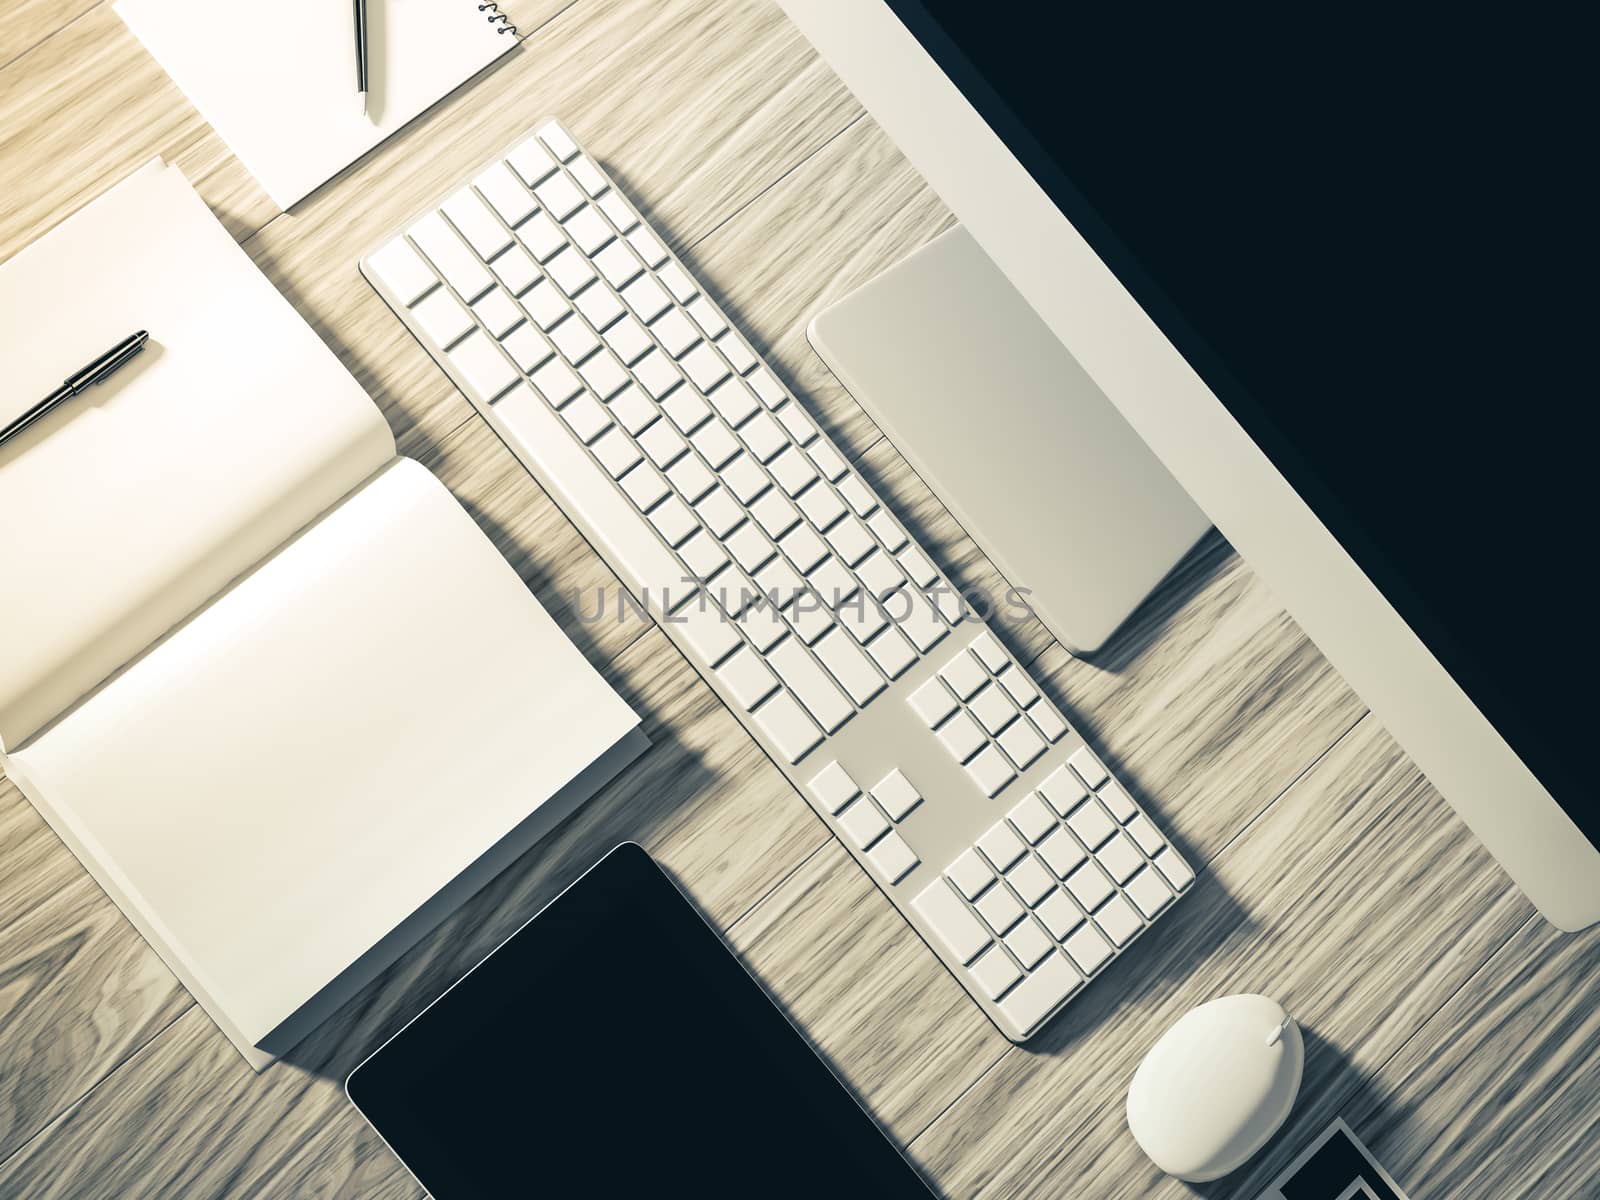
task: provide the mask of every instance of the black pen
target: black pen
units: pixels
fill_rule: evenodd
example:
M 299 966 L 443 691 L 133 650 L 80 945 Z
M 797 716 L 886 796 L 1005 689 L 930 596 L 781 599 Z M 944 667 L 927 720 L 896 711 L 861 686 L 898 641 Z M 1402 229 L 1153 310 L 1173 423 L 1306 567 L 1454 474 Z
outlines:
M 127 338 L 70 377 L 55 391 L 0 430 L 0 444 L 25 430 L 65 401 L 100 383 L 142 351 L 149 337 L 148 332 L 142 330 Z
M 354 13 L 357 77 L 357 90 L 360 98 L 362 115 L 367 116 L 368 70 L 368 48 L 366 0 L 354 0 Z

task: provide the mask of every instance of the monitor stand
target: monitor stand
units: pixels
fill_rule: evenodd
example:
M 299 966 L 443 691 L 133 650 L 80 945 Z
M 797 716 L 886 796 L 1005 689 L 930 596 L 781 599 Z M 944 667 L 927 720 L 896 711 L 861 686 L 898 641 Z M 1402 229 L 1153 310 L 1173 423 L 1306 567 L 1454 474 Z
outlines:
M 1079 364 L 965 230 L 957 226 L 815 317 L 807 332 L 813 348 L 955 518 L 1061 643 L 1076 654 L 1093 654 L 1209 528 L 1207 519 Z M 1003 597 L 990 597 L 1004 621 Z

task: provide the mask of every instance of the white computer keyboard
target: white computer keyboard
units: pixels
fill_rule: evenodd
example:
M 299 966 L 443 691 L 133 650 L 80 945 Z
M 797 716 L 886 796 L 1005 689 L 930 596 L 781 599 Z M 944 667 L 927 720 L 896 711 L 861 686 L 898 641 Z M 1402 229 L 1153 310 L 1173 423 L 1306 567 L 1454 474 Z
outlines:
M 1191 869 L 991 633 L 963 607 L 933 563 L 596 164 L 556 121 L 544 122 L 361 262 L 363 273 L 776 762 L 999 1028 L 1014 1041 L 1030 1037 L 1192 883 Z

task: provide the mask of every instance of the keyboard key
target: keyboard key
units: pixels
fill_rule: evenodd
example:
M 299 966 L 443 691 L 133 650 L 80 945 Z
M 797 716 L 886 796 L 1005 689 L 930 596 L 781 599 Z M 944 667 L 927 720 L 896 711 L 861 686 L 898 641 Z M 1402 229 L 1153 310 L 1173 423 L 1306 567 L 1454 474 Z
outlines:
M 614 189 L 604 194 L 597 203 L 601 209 L 619 231 L 625 233 L 630 230 L 638 223 L 638 219 L 624 199 Z
M 956 759 L 963 762 L 988 742 L 983 732 L 965 712 L 957 714 L 938 729 L 937 734 L 939 739 Z
M 658 467 L 667 468 L 688 451 L 688 444 L 668 421 L 657 421 L 638 437 L 638 445 Z
M 885 509 L 880 509 L 867 518 L 869 527 L 888 552 L 895 553 L 902 549 L 907 542 L 907 536 Z
M 1151 822 L 1141 813 L 1127 827 L 1127 831 L 1146 854 L 1153 856 L 1163 847 L 1165 841 Z
M 707 421 L 690 435 L 691 441 L 713 470 L 721 469 L 742 451 L 740 446 L 725 426 L 715 421 Z M 664 406 L 675 419 L 682 406 L 669 403 Z
M 403 306 L 410 306 L 439 282 L 434 273 L 403 237 L 397 237 L 369 257 L 367 265 Z
M 487 207 L 470 187 L 463 187 L 442 203 L 441 207 L 451 223 L 481 258 L 488 260 L 513 243 L 513 237 L 505 226 Z
M 791 447 L 786 448 L 768 464 L 768 468 L 778 483 L 788 495 L 795 496 L 817 477 L 815 470 L 801 452 Z
M 1086 790 L 1076 776 L 1064 767 L 1057 767 L 1039 786 L 1039 791 L 1059 815 L 1065 816 L 1074 810 L 1087 794 Z
M 541 127 L 537 134 L 555 156 L 563 161 L 574 157 L 578 152 L 578 147 L 558 124 L 553 121 Z
M 729 376 L 729 370 L 725 361 L 708 344 L 701 342 L 683 356 L 681 365 L 697 389 L 710 394 L 711 401 L 731 424 L 737 425 L 748 414 L 735 407 L 739 397 L 737 388 L 723 387 L 721 397 L 714 390 L 718 383 Z
M 1103 844 L 1117 828 L 1098 803 L 1091 798 L 1087 800 L 1068 816 L 1067 823 L 1082 842 L 1092 850 Z
M 478 191 L 506 224 L 515 227 L 535 210 L 536 204 L 531 194 L 513 175 L 504 162 L 495 162 L 472 181 Z
M 1090 789 L 1098 788 L 1108 777 L 1108 773 L 1098 759 L 1088 747 L 1084 745 L 1068 757 L 1068 763 Z
M 776 553 L 772 544 L 752 522 L 745 522 L 725 539 L 725 547 L 746 571 L 754 572 Z
M 1055 817 L 1035 793 L 1029 793 L 1007 813 L 1012 824 L 1030 844 L 1037 844 L 1049 832 L 1057 827 Z
M 969 968 L 982 993 L 992 1000 L 996 1000 L 1021 977 L 1022 972 L 999 945 L 989 947 Z
M 1025 855 L 1027 847 L 1011 828 L 1002 820 L 992 825 L 977 841 L 977 847 L 997 870 L 1004 872 Z
M 730 331 L 718 340 L 717 344 L 732 365 L 735 371 L 742 374 L 756 364 L 757 360 L 753 352 L 741 337 L 735 332 Z
M 966 769 L 974 782 L 985 795 L 992 797 L 998 794 L 1015 776 L 1010 765 L 995 747 L 991 744 L 983 747 L 966 765 Z
M 1168 848 L 1161 851 L 1153 857 L 1152 861 L 1175 890 L 1180 890 L 1187 886 L 1193 878 L 1193 873 L 1184 861 L 1172 849 Z
M 1101 909 L 1093 914 L 1094 920 L 1116 945 L 1123 946 L 1144 927 L 1140 917 L 1128 900 L 1119 894 L 1111 898 Z
M 864 518 L 877 507 L 877 500 L 858 476 L 849 475 L 838 483 L 840 494 L 852 510 Z
M 895 884 L 919 863 L 919 859 L 899 832 L 891 830 L 888 834 L 880 839 L 867 853 L 868 859 L 888 883 Z
M 828 812 L 836 814 L 842 810 L 847 803 L 860 793 L 860 789 L 853 779 L 837 761 L 829 763 L 809 781 L 808 787 L 823 804 Z M 736 662 L 743 656 L 737 654 L 729 663 Z
M 1019 770 L 1024 770 L 1046 750 L 1046 743 L 1028 720 L 1017 720 L 1001 733 L 997 739 L 1001 748 Z
M 871 789 L 874 797 L 892 821 L 898 823 L 921 801 L 921 797 L 911 783 L 899 769 L 894 769 Z
M 570 313 L 571 307 L 566 299 L 553 284 L 542 280 L 520 298 L 522 305 L 540 328 L 548 331 L 559 321 Z
M 519 246 L 512 246 L 493 261 L 490 266 L 507 290 L 513 295 L 520 295 L 535 283 L 541 275 L 537 265 L 529 254 Z
M 698 297 L 686 305 L 686 310 L 700 328 L 707 338 L 714 338 L 728 327 L 726 323 L 717 312 L 713 305 L 703 297 Z
M 640 275 L 645 267 L 625 241 L 619 239 L 607 246 L 595 256 L 594 263 L 601 274 L 612 286 L 620 291 L 628 283 Z
M 847 514 L 827 531 L 825 537 L 843 562 L 851 566 L 861 562 L 876 546 L 864 526 L 856 517 Z
M 662 408 L 683 433 L 691 434 L 712 416 L 711 410 L 702 398 L 689 389 L 679 389 L 663 402 Z M 725 443 L 729 449 L 711 466 L 719 466 L 730 458 L 737 448 L 729 434 Z M 651 354 L 659 357 L 654 350 Z
M 791 529 L 799 522 L 800 517 L 794 505 L 778 490 L 769 489 L 750 506 L 751 514 L 771 537 L 778 538 Z
M 969 962 L 992 941 L 989 934 L 942 879 L 936 879 L 911 902 L 913 907 L 953 958 L 964 964 Z
M 653 398 L 660 400 L 682 380 L 681 372 L 660 350 L 653 350 L 632 367 L 639 382 Z
M 1117 883 L 1124 884 L 1144 866 L 1144 859 L 1125 834 L 1119 833 L 1095 852 L 1095 857 Z
M 649 512 L 650 521 L 668 544 L 677 547 L 700 528 L 698 522 L 683 501 L 675 495 L 669 495 L 667 499 Z
M 598 249 L 615 236 L 610 225 L 594 207 L 586 205 L 563 221 L 564 229 L 570 239 L 587 255 L 592 256 Z
M 796 444 L 803 447 L 809 445 L 818 435 L 817 428 L 798 403 L 790 402 L 776 410 L 778 418 Z
M 586 444 L 593 440 L 613 423 L 606 409 L 588 393 L 582 393 L 561 410 L 561 414 L 578 438 Z
M 1004 938 L 1005 945 L 1024 968 L 1032 968 L 1054 948 L 1050 939 L 1036 922 L 1026 918 L 1014 927 Z
M 927 652 L 948 633 L 948 629 L 934 612 L 930 603 L 922 595 L 903 590 L 892 594 L 885 599 L 886 609 L 901 631 L 923 652 Z
M 808 452 L 825 478 L 835 481 L 847 473 L 849 467 L 829 443 L 823 442 L 808 448 Z
M 447 357 L 462 379 L 469 394 L 482 403 L 492 402 L 520 378 L 518 370 L 490 338 L 480 330 L 474 330 L 447 352 Z
M 1113 951 L 1106 939 L 1092 923 L 1083 923 L 1064 943 L 1064 948 L 1085 975 L 1090 975 L 1112 955 Z
M 931 562 L 921 550 L 914 545 L 909 545 L 897 554 L 897 559 L 914 584 L 920 587 L 928 587 L 937 581 L 937 573 Z
M 1039 902 L 1053 889 L 1055 881 L 1037 859 L 1031 856 L 1025 856 L 1007 873 L 1006 878 L 1023 902 L 1030 908 Z
M 979 857 L 974 849 L 969 848 L 961 853 L 946 869 L 947 878 L 970 900 L 974 899 L 994 881 L 994 873 L 985 861 Z
M 787 396 L 781 386 L 769 371 L 764 367 L 759 367 L 747 377 L 749 383 L 761 400 L 768 408 L 775 409 L 782 405 Z
M 828 552 L 826 545 L 810 528 L 802 525 L 788 532 L 780 541 L 781 548 L 802 574 L 808 574 L 827 558 Z
M 722 381 L 714 387 L 705 388 L 711 403 L 731 427 L 737 428 L 759 410 L 757 401 L 744 381 L 735 376 L 729 375 L 726 365 L 717 353 L 702 343 L 685 361 L 685 368 L 689 369 L 689 360 L 703 353 L 715 359 L 718 369 L 712 382 Z M 691 369 L 691 379 L 695 375 Z
M 569 298 L 573 296 L 594 279 L 596 274 L 589 261 L 575 250 L 567 249 L 559 252 L 543 264 L 545 272 Z
M 667 474 L 675 489 L 691 504 L 699 502 L 716 484 L 715 477 L 699 458 L 691 455 L 680 459 L 668 470 Z
M 1053 953 L 1000 1003 L 1001 1012 L 1021 1031 L 1029 1032 L 1081 985 L 1081 978 L 1064 957 Z
M 1038 853 L 1059 878 L 1065 878 L 1086 860 L 1086 853 L 1079 842 L 1067 831 L 1058 827 L 1039 844 Z
M 532 186 L 557 170 L 557 163 L 536 137 L 531 137 L 509 153 L 506 160 L 525 184 Z
M 830 610 L 835 610 L 848 598 L 859 590 L 853 577 L 834 557 L 829 557 L 809 573 L 809 583 Z
M 1057 941 L 1064 939 L 1069 932 L 1083 921 L 1081 911 L 1066 894 L 1057 888 L 1052 890 L 1033 911 Z
M 1136 815 L 1137 810 L 1131 799 L 1121 785 L 1114 780 L 1109 780 L 1098 789 L 1099 798 L 1118 822 L 1126 824 Z
M 963 649 L 939 669 L 939 678 L 950 684 L 950 689 L 962 699 L 968 699 L 989 681 L 989 675 L 984 674 L 981 664 Z
M 1038 695 L 1037 690 L 1021 669 L 1008 663 L 997 673 L 997 680 L 1019 706 L 1025 708 L 1034 702 Z
M 1126 884 L 1126 893 L 1146 918 L 1154 918 L 1172 898 L 1172 891 L 1164 881 L 1156 869 L 1145 867 Z
M 567 165 L 568 170 L 579 185 L 589 196 L 598 196 L 607 189 L 608 185 L 604 177 L 591 159 L 581 154 Z
M 832 489 L 819 480 L 800 494 L 796 499 L 799 505 L 813 525 L 824 530 L 846 512 L 844 506 Z
M 659 409 L 634 385 L 629 383 L 617 394 L 609 398 L 608 403 L 614 416 L 630 434 L 638 435 L 658 417 Z M 698 497 L 688 497 L 691 501 Z M 679 487 L 680 492 L 685 489 Z
M 583 389 L 583 384 L 576 374 L 559 357 L 551 357 L 546 363 L 533 372 L 530 378 L 537 389 L 552 406 L 558 408 Z
M 969 699 L 969 707 L 976 719 L 991 734 L 996 734 L 1014 721 L 1018 714 L 1016 708 L 997 685 L 985 681 L 980 690 Z
M 665 624 L 671 629 L 677 631 L 707 666 L 715 666 L 735 648 L 742 644 L 734 627 L 724 621 L 718 609 L 710 602 L 704 602 L 697 597 L 666 618 Z
M 639 452 L 630 440 L 613 428 L 596 440 L 591 448 L 604 469 L 615 479 L 622 477 L 640 458 Z
M 624 491 L 642 511 L 647 511 L 662 499 L 669 494 L 669 487 L 659 470 L 652 463 L 640 461 L 618 481 Z
M 490 273 L 447 224 L 439 212 L 430 212 L 413 224 L 407 232 L 413 241 L 449 285 L 467 302 L 471 302 L 494 284 Z
M 517 325 L 523 322 L 523 314 L 505 290 L 495 287 L 474 303 L 473 310 L 478 319 L 496 339 L 502 339 Z
M 1002 884 L 996 883 L 974 901 L 974 906 L 985 921 L 996 934 L 1002 935 L 1011 928 L 1023 917 L 1025 910 L 1009 889 Z
M 852 706 L 822 668 L 795 638 L 789 638 L 775 646 L 768 656 L 769 663 L 806 709 L 827 732 L 833 732 L 854 712 Z
M 1038 703 L 1028 709 L 1028 715 L 1043 736 L 1050 742 L 1057 742 L 1067 731 L 1067 726 L 1047 703 Z
M 969 649 L 989 671 L 997 672 L 1007 665 L 1005 653 L 991 633 L 986 631 L 978 636 L 970 645 Z
M 868 701 L 885 687 L 885 682 L 866 656 L 843 630 L 834 629 L 818 640 L 813 648 L 832 675 L 858 705 L 865 706 Z
M 677 548 L 678 552 L 690 574 L 701 581 L 708 581 L 730 560 L 717 541 L 704 532 L 698 532 Z
M 412 309 L 413 317 L 426 335 L 441 348 L 448 348 L 476 326 L 472 316 L 449 289 L 437 288 Z
M 838 815 L 839 826 L 853 845 L 864 850 L 890 829 L 890 824 L 870 799 L 862 794 Z
M 631 386 L 627 372 L 609 351 L 602 350 L 587 359 L 578 369 L 579 374 L 592 392 L 603 400 L 609 398 L 626 386 Z
M 533 188 L 533 190 L 543 208 L 557 221 L 564 221 L 584 204 L 584 196 L 568 177 L 561 173 L 555 173 Z
M 574 300 L 575 307 L 596 330 L 603 330 L 624 313 L 623 307 L 609 289 L 599 286 L 592 286 L 583 290 Z
M 741 427 L 739 433 L 749 447 L 762 462 L 766 462 L 788 445 L 787 439 L 773 418 L 765 412 L 760 412 Z M 744 386 L 741 380 L 739 387 Z
M 696 502 L 694 507 L 713 534 L 722 539 L 744 520 L 744 512 L 728 492 L 719 486 Z
M 669 262 L 660 268 L 657 273 L 660 280 L 680 303 L 686 302 L 696 293 L 696 289 L 687 275 L 677 264 Z
M 905 637 L 892 628 L 888 628 L 869 642 L 866 648 L 881 670 L 891 679 L 896 679 L 916 661 L 917 654 Z
M 699 333 L 681 310 L 670 308 L 651 323 L 651 330 L 671 357 L 679 359 L 689 347 L 699 340 Z
M 642 225 L 627 236 L 629 242 L 647 265 L 653 269 L 659 266 L 667 257 L 666 249 L 649 229 Z
M 1094 862 L 1087 862 L 1066 879 L 1067 889 L 1085 910 L 1091 911 L 1098 907 L 1114 890 L 1110 882 Z
M 930 728 L 936 726 L 958 708 L 958 703 L 948 690 L 937 678 L 927 681 L 908 697 L 908 702 Z
M 519 326 L 502 342 L 502 346 L 524 372 L 528 372 L 551 356 L 553 349 L 547 340 L 532 323 L 525 322 Z
M 584 320 L 575 315 L 570 315 L 549 331 L 549 339 L 569 362 L 576 364 L 586 358 L 599 344 L 599 340 Z
M 890 556 L 879 550 L 871 553 L 856 569 L 858 575 L 873 596 L 881 599 L 905 584 L 906 579 Z
M 552 218 L 541 210 L 518 227 L 517 234 L 527 248 L 539 262 L 544 263 L 568 245 L 566 239 Z

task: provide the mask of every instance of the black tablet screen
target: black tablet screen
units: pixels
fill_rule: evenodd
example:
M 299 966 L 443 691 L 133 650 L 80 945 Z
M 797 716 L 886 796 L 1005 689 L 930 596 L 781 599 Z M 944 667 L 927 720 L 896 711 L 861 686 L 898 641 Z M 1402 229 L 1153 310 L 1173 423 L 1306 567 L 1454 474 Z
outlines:
M 930 1193 L 898 1152 L 645 852 L 630 844 L 618 848 L 352 1074 L 348 1093 L 367 1118 L 437 1200 L 556 1196 L 814 1197 L 846 1194 L 926 1198 Z

